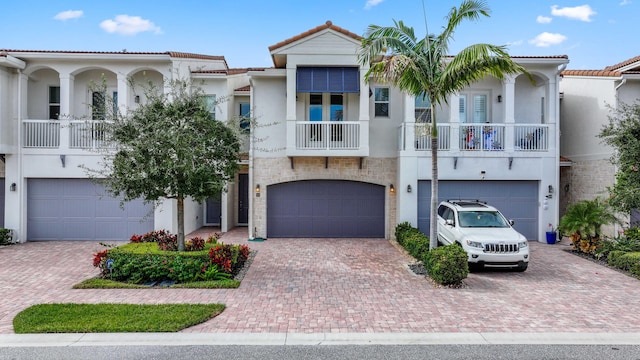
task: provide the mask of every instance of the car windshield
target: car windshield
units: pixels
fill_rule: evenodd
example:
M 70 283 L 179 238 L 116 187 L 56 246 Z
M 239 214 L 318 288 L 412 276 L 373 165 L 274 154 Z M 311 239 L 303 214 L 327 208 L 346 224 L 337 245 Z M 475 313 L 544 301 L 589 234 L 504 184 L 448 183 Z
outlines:
M 459 222 L 461 227 L 509 227 L 509 225 L 504 218 L 499 212 L 495 211 L 464 211 L 459 213 Z

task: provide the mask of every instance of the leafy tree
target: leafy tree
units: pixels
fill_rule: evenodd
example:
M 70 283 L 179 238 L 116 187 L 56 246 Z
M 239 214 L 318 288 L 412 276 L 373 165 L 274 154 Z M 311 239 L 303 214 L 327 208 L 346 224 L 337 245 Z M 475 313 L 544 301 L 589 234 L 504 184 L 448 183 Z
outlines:
M 618 109 L 612 109 L 608 124 L 604 125 L 597 137 L 603 138 L 603 142 L 613 147 L 615 151 L 610 161 L 617 166 L 616 181 L 614 185 L 608 189 L 611 195 L 610 204 L 617 210 L 629 213 L 634 209 L 640 208 L 640 101 L 633 104 L 621 104 Z
M 453 39 L 455 29 L 465 20 L 476 20 L 483 16 L 489 17 L 489 9 L 484 1 L 464 0 L 458 8 L 453 7 L 445 19 L 447 23 L 439 35 L 430 34 L 418 40 L 412 27 L 408 27 L 401 21 L 394 21 L 394 27 L 369 26 L 357 58 L 362 65 L 371 65 L 366 74 L 367 82 L 371 78 L 390 83 L 409 94 L 422 97 L 429 100 L 431 105 L 431 145 L 432 167 L 430 218 L 430 248 L 437 248 L 437 223 L 438 177 L 437 155 L 438 145 L 435 106 L 448 102 L 449 95 L 458 92 L 489 75 L 501 80 L 508 74 L 523 73 L 532 78 L 521 65 L 514 62 L 508 54 L 505 47 L 487 44 L 476 44 L 467 47 L 454 56 L 447 56 L 449 44 Z
M 104 152 L 105 158 L 101 169 L 87 169 L 92 176 L 102 182 L 113 195 L 123 197 L 123 202 L 133 200 L 141 197 L 146 201 L 154 203 L 163 198 L 175 199 L 177 203 L 178 251 L 184 251 L 184 201 L 187 196 L 201 202 L 212 196 L 218 196 L 236 172 L 240 146 L 237 132 L 222 122 L 212 119 L 203 91 L 186 81 L 175 80 L 170 82 L 166 93 L 151 84 L 143 88 L 147 102 L 124 114 L 114 113 L 99 127 L 110 145 Z M 105 106 L 107 111 L 115 107 Z

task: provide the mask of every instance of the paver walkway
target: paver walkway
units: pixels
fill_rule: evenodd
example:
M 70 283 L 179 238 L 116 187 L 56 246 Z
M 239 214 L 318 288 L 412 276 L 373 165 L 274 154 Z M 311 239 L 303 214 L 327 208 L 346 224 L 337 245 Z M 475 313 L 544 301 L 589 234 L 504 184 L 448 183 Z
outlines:
M 224 303 L 228 307 L 221 315 L 207 322 L 187 329 L 183 332 L 367 333 L 504 332 L 640 332 L 640 281 L 565 252 L 567 245 L 531 243 L 532 261 L 527 272 L 486 272 L 469 274 L 464 289 L 435 288 L 426 278 L 412 274 L 406 267 L 410 260 L 385 239 L 270 239 L 261 243 L 246 241 L 246 229 L 239 228 L 225 234 L 221 240 L 228 243 L 245 243 L 258 252 L 240 287 L 236 289 L 160 289 L 72 290 L 71 285 L 98 274 L 92 263 L 92 254 L 102 248 L 98 243 L 81 241 L 33 242 L 0 248 L 0 333 L 13 334 L 12 319 L 21 310 L 33 304 L 56 302 L 96 303 L 103 302 L 146 303 Z

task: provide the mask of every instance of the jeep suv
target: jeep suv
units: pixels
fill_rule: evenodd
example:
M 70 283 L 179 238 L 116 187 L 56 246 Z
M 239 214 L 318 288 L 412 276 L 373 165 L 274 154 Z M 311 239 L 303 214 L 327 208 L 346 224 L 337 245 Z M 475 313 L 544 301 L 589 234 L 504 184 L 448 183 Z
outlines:
M 524 271 L 528 268 L 529 256 L 529 246 L 526 238 L 512 227 L 514 221 L 508 221 L 496 208 L 478 200 L 448 200 L 440 203 L 438 210 L 438 217 L 437 232 L 438 242 L 445 245 L 457 243 L 467 252 L 470 270 L 478 270 L 484 267 L 508 267 L 513 268 L 517 271 Z

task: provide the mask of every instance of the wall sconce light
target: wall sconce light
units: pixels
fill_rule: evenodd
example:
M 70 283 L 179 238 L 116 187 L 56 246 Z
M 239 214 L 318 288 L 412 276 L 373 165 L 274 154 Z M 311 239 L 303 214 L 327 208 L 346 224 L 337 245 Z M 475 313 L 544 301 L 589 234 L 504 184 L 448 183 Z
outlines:
M 500 103 L 502 102 L 502 97 L 503 96 L 499 95 L 497 97 L 497 102 Z
M 134 98 L 134 102 L 137 104 L 141 103 L 140 102 L 140 96 L 138 95 L 137 94 Z
M 513 162 L 513 157 L 509 157 L 508 160 L 508 169 L 511 170 Z
M 552 185 L 549 185 L 548 187 L 548 191 L 551 195 L 552 194 L 554 193 L 554 189 Z
M 395 193 L 395 189 L 393 184 L 390 184 L 389 186 L 389 190 L 391 194 L 394 194 Z
M 453 169 L 457 169 L 458 157 L 453 157 Z
M 486 171 L 484 170 L 482 170 L 480 171 L 481 179 L 484 180 L 486 173 Z
M 11 183 L 10 187 L 10 191 L 15 192 L 16 190 L 16 188 L 17 186 L 15 182 L 13 183 Z
M 410 193 L 412 192 L 412 187 L 409 183 L 409 185 L 407 185 L 407 192 Z
M 66 155 L 62 154 L 61 156 L 60 154 L 60 159 L 62 167 L 64 168 L 66 164 Z
M 261 191 L 260 184 L 257 184 L 255 188 L 255 191 L 256 197 L 260 197 Z

